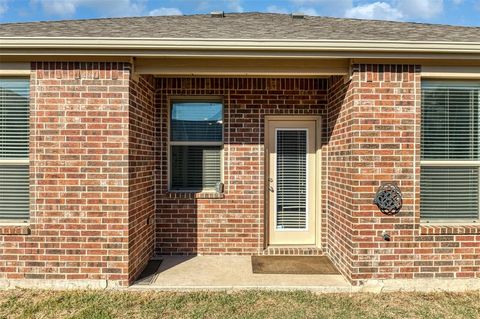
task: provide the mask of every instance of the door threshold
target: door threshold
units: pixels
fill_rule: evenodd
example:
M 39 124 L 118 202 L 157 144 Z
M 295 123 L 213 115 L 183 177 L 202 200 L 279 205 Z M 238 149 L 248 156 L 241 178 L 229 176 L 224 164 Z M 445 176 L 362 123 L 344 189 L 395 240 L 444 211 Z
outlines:
M 321 248 L 316 245 L 269 245 L 265 248 L 267 249 L 272 248 L 300 248 L 319 249 Z
M 320 248 L 314 245 L 270 245 L 259 254 L 262 255 L 271 255 L 269 256 L 275 255 L 305 256 L 318 256 L 325 255 L 324 251 Z

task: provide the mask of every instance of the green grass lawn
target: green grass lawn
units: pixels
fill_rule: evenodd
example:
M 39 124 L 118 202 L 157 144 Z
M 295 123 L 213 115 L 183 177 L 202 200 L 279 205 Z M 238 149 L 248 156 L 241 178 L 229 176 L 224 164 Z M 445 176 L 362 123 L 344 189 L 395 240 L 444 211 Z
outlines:
M 211 292 L 178 293 L 168 292 L 96 291 L 52 291 L 30 290 L 8 290 L 0 292 L 0 318 L 173 318 L 274 318 L 278 319 L 293 318 L 373 318 L 377 319 L 390 318 L 400 319 L 409 318 L 430 318 L 434 319 L 445 318 L 480 318 L 480 292 L 455 294 L 451 293 L 425 293 L 353 294 L 315 294 L 307 292 L 269 292 L 251 291 L 231 293 Z

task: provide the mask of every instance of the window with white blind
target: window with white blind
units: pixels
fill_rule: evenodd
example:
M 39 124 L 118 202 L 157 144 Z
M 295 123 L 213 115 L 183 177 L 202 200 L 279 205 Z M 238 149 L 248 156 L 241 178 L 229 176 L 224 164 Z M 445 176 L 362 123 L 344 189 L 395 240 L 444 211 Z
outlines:
M 216 190 L 217 185 L 222 179 L 223 120 L 223 103 L 211 101 L 172 101 L 170 112 L 170 191 L 190 191 L 195 192 Z
M 29 218 L 29 80 L 24 78 L 0 78 L 0 222 L 26 222 Z
M 422 86 L 421 170 L 420 187 L 421 203 L 420 201 L 421 219 L 428 222 L 476 222 L 479 218 L 479 205 L 480 131 L 480 82 L 425 81 Z

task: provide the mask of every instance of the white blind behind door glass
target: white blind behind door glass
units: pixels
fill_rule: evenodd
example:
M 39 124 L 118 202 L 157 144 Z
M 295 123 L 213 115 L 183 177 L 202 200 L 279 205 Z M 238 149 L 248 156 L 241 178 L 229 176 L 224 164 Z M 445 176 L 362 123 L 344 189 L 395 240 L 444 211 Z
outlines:
M 276 134 L 276 229 L 288 229 L 292 230 L 297 229 L 306 229 L 307 213 L 307 131 L 303 130 L 277 129 Z

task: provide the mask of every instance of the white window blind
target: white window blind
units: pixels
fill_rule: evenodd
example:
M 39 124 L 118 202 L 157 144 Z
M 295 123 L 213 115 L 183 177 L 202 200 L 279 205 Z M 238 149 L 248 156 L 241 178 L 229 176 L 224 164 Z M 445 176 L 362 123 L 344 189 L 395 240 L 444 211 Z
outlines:
M 448 87 L 428 84 L 423 88 L 422 119 L 422 159 L 429 160 L 479 160 L 479 102 L 479 89 L 472 87 Z
M 170 121 L 170 189 L 177 191 L 201 191 L 215 190 L 217 185 L 221 180 L 221 164 L 223 141 L 223 107 L 221 103 L 215 102 L 191 101 L 172 102 Z
M 276 218 L 276 229 L 306 229 L 307 213 L 307 130 L 290 130 L 278 129 L 276 132 Z
M 480 82 L 461 82 L 427 81 L 422 84 L 421 177 L 420 183 L 421 189 L 421 220 L 432 221 L 478 220 L 479 215 L 479 204 L 480 128 Z
M 431 219 L 474 219 L 478 218 L 479 200 L 479 167 L 421 167 L 421 204 L 422 218 Z
M 0 221 L 26 221 L 29 217 L 29 167 L 28 163 L 29 153 L 29 80 L 21 78 L 0 78 Z

